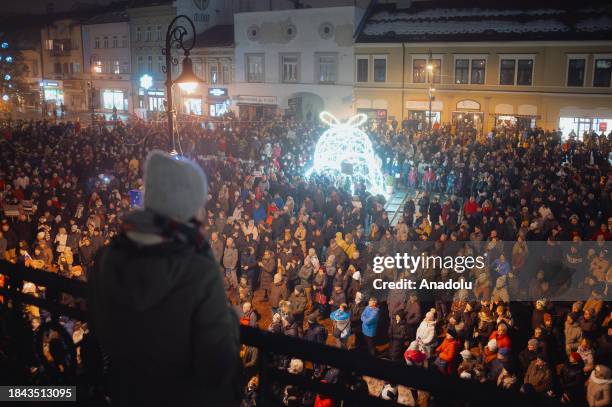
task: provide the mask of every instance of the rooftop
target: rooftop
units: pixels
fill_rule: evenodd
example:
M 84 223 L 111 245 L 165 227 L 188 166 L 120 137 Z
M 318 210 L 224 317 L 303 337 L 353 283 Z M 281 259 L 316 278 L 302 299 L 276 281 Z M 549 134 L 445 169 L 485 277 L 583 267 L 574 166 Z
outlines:
M 84 25 L 104 24 L 108 23 L 125 22 L 129 21 L 129 17 L 126 11 L 113 11 L 106 13 L 97 15 L 83 22 Z
M 230 24 L 227 25 L 217 25 L 196 35 L 196 48 L 228 47 L 234 46 L 234 26 Z
M 556 41 L 579 40 L 612 40 L 612 8 L 604 3 L 597 1 L 583 1 L 578 5 L 567 5 L 561 1 L 553 7 L 550 2 L 542 0 L 534 0 L 528 3 L 517 1 L 510 3 L 502 1 L 488 2 L 469 0 L 461 2 L 461 6 L 457 8 L 457 3 L 446 0 L 434 0 L 423 2 L 414 2 L 407 8 L 400 9 L 394 4 L 380 4 L 371 8 L 357 35 L 356 43 L 386 42 L 431 42 L 494 41 L 549 40 Z

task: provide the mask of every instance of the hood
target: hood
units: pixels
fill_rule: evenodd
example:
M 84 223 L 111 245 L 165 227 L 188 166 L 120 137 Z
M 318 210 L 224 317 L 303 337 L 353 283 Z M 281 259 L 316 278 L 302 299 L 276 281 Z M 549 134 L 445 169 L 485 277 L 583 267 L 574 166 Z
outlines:
M 173 292 L 177 286 L 185 283 L 193 263 L 194 246 L 190 244 L 176 241 L 167 241 L 161 236 L 154 233 L 154 225 L 144 222 L 135 233 L 129 232 L 118 237 L 109 248 L 104 251 L 100 257 L 100 269 L 99 278 L 103 280 L 97 286 L 106 291 L 102 297 L 110 297 L 112 302 L 137 312 L 141 312 L 151 308 L 158 304 Z M 141 222 L 148 216 L 144 212 L 140 212 L 137 216 Z M 126 219 L 134 220 L 131 214 Z M 159 243 L 152 243 L 155 239 Z
M 597 384 L 608 384 L 608 385 L 612 384 L 612 370 L 606 366 L 602 365 L 597 365 L 595 370 L 591 373 L 589 380 Z M 598 371 L 599 369 L 601 376 L 602 374 L 603 378 L 600 378 L 595 375 L 597 369 Z

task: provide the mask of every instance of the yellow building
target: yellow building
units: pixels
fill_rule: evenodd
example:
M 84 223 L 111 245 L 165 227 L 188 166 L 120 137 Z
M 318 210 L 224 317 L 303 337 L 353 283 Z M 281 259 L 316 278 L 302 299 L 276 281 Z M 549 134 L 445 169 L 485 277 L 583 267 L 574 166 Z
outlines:
M 462 8 L 441 7 L 437 1 L 411 2 L 404 8 L 394 4 L 379 4 L 369 9 L 356 34 L 354 110 L 412 125 L 427 126 L 431 100 L 432 122 L 451 123 L 458 127 L 470 123 L 486 133 L 497 125 L 514 124 L 551 129 L 561 128 L 566 136 L 572 129 L 578 134 L 590 130 L 611 132 L 612 128 L 612 11 L 607 7 L 569 10 L 539 7 L 535 0 L 531 9 L 502 7 L 477 8 L 462 2 Z

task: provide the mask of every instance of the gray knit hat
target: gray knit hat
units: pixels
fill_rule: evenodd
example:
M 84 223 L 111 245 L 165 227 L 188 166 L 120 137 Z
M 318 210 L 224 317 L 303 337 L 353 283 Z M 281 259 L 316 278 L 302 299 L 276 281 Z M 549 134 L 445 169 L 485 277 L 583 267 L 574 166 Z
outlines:
M 181 222 L 187 222 L 195 216 L 200 208 L 204 206 L 208 195 L 206 175 L 200 166 L 189 159 L 178 156 L 174 156 L 158 150 L 154 150 L 148 156 L 145 166 L 145 177 L 144 208 Z

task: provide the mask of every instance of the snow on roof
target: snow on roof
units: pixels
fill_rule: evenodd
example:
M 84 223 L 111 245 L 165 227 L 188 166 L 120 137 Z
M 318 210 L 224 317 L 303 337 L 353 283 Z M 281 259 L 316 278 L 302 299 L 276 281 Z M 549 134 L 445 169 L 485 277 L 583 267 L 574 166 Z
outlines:
M 503 6 L 463 7 L 443 6 L 436 2 L 419 2 L 406 9 L 396 9 L 394 5 L 380 4 L 371 9 L 357 36 L 357 42 L 438 41 L 521 40 L 547 39 L 552 40 L 585 39 L 612 39 L 612 13 L 607 8 L 584 5 L 571 10 L 562 8 L 538 7 L 537 0 L 532 0 L 536 3 L 532 8 L 515 6 Z
M 555 32 L 560 32 L 569 31 L 569 27 L 564 24 L 560 21 L 552 19 L 542 19 L 525 22 L 492 19 L 488 20 L 472 21 L 468 23 L 464 21 L 417 21 L 408 23 L 400 20 L 392 21 L 394 20 L 387 21 L 383 24 L 377 24 L 367 25 L 362 32 L 367 35 L 384 35 L 388 33 L 393 32 L 398 35 L 444 34 L 467 33 L 482 33 L 488 31 L 493 31 L 501 33 Z

